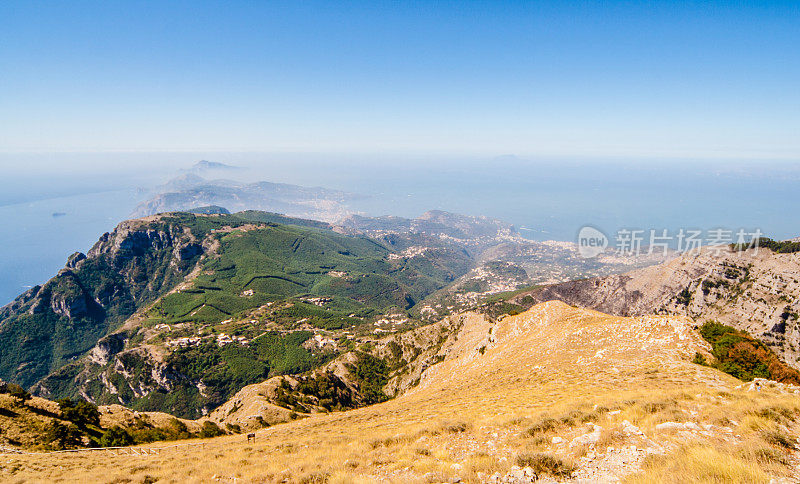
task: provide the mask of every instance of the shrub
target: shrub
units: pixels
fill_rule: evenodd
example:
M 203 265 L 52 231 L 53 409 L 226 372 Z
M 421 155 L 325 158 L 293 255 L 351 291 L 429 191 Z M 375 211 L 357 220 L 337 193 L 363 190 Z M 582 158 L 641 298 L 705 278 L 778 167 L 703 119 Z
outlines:
M 739 453 L 743 457 L 750 460 L 755 460 L 763 464 L 768 464 L 790 465 L 790 462 L 785 452 L 772 447 L 764 446 L 766 447 L 746 448 Z
M 103 447 L 120 447 L 132 445 L 134 441 L 131 435 L 123 428 L 119 426 L 114 426 L 105 431 L 100 440 L 100 445 Z
M 192 435 L 189 431 L 185 423 L 176 418 L 170 420 L 166 430 L 174 436 L 174 440 L 186 439 L 192 437 Z
M 754 411 L 754 414 L 766 419 L 781 423 L 785 422 L 787 420 L 794 420 L 795 415 L 793 410 L 789 408 L 777 405 L 773 405 L 760 408 Z
M 691 302 L 692 298 L 692 294 L 688 287 L 680 292 L 676 297 L 676 302 L 681 305 L 688 306 Z
M 649 414 L 654 414 L 662 412 L 669 410 L 675 410 L 677 407 L 677 402 L 673 399 L 667 398 L 659 400 L 643 402 L 639 403 L 639 405 L 643 411 Z
M 785 432 L 777 430 L 766 430 L 761 432 L 761 435 L 764 440 L 770 444 L 792 450 L 796 448 L 797 439 Z
M 451 422 L 446 422 L 442 424 L 442 430 L 449 433 L 460 433 L 464 432 L 468 429 L 469 425 L 468 423 L 461 421 L 449 421 Z
M 695 364 L 702 365 L 706 365 L 706 360 L 704 356 L 700 353 L 696 352 L 693 359 L 693 363 Z
M 298 480 L 299 484 L 324 484 L 328 483 L 330 478 L 329 474 L 321 472 L 317 472 L 306 475 L 302 477 Z
M 534 436 L 538 434 L 545 433 L 553 430 L 559 426 L 559 421 L 553 418 L 549 417 L 544 417 L 536 423 L 530 427 L 526 431 L 529 436 Z
M 718 362 L 712 366 L 744 381 L 749 381 L 757 377 L 769 379 L 787 383 L 800 384 L 800 373 L 779 360 L 777 356 L 767 347 L 762 343 L 743 332 L 717 322 L 711 321 L 702 325 L 699 330 L 701 336 L 712 344 L 712 353 Z
M 63 418 L 72 422 L 79 426 L 85 427 L 87 425 L 99 426 L 100 422 L 100 415 L 97 406 L 89 402 L 82 400 L 78 400 L 74 402 L 69 398 L 57 400 Z
M 66 449 L 82 446 L 82 434 L 74 424 L 69 424 L 65 425 L 53 419 L 47 428 L 45 435 L 45 439 L 49 445 L 57 449 Z
M 13 383 L 9 383 L 6 387 L 8 394 L 18 400 L 18 403 L 22 404 L 31 398 L 31 394 L 18 384 Z
M 766 248 L 778 253 L 792 253 L 800 251 L 800 242 L 788 241 L 777 241 L 764 237 L 760 237 L 760 238 L 749 243 L 735 244 L 731 244 L 731 249 L 738 251 L 746 250 L 753 247 Z
M 202 426 L 199 436 L 201 438 L 208 438 L 220 436 L 226 434 L 216 423 L 209 421 L 205 421 Z
M 520 454 L 516 459 L 516 463 L 521 467 L 531 467 L 537 476 L 540 474 L 548 474 L 555 477 L 562 478 L 570 477 L 575 470 L 575 466 L 557 457 L 550 454 L 535 453 Z

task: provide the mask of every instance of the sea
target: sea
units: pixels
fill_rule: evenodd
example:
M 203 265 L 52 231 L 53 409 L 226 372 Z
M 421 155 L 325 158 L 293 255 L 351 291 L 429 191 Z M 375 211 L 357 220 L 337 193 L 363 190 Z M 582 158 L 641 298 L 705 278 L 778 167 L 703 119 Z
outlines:
M 339 189 L 360 195 L 350 203 L 350 210 L 372 216 L 385 215 L 416 217 L 431 209 L 497 218 L 513 224 L 523 236 L 536 240 L 575 241 L 580 228 L 589 225 L 604 232 L 612 242 L 624 231 L 642 231 L 645 242 L 651 231 L 672 236 L 683 230 L 710 231 L 760 233 L 779 240 L 800 236 L 800 162 L 752 160 L 669 160 L 542 158 L 409 155 L 316 155 L 240 153 L 73 154 L 40 156 L 7 154 L 0 156 L 0 291 L 0 305 L 4 305 L 35 284 L 43 283 L 63 267 L 68 256 L 77 251 L 86 252 L 104 232 L 129 217 L 138 204 L 152 194 L 155 186 L 184 171 L 196 161 L 206 159 L 243 167 L 224 176 Z

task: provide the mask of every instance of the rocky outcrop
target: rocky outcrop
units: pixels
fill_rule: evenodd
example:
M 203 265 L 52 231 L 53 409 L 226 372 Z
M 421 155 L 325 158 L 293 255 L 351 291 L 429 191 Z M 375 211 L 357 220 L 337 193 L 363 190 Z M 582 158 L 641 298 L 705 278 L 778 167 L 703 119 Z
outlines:
M 49 306 L 52 311 L 63 318 L 74 320 L 90 317 L 102 317 L 102 308 L 98 306 L 77 277 L 70 269 L 63 269 L 59 274 L 55 287 L 50 288 L 49 302 Z
M 80 252 L 76 252 L 71 255 L 67 260 L 66 267 L 72 269 L 78 269 L 81 262 L 86 259 L 86 255 Z
M 721 247 L 707 249 L 695 254 L 687 254 L 665 263 L 618 275 L 574 281 L 549 286 L 516 296 L 512 301 L 529 305 L 538 302 L 555 300 L 620 316 L 637 316 L 647 314 L 669 314 L 690 316 L 700 323 L 713 320 L 746 331 L 772 347 L 786 363 L 796 368 L 800 368 L 800 258 L 797 253 L 777 253 L 764 248 L 742 252 Z
M 116 333 L 105 337 L 98 341 L 97 343 L 88 354 L 89 361 L 98 365 L 106 365 L 112 357 L 123 350 L 128 338 L 126 333 Z
M 104 234 L 86 254 L 78 252 L 69 257 L 64 268 L 53 278 L 44 284 L 30 289 L 0 310 L 0 377 L 28 386 L 89 350 L 102 338 L 115 329 L 139 308 L 163 294 L 184 279 L 205 251 L 201 241 L 180 224 L 154 218 L 122 222 L 113 232 Z M 97 349 L 96 358 L 106 358 L 103 353 L 116 347 L 113 338 Z

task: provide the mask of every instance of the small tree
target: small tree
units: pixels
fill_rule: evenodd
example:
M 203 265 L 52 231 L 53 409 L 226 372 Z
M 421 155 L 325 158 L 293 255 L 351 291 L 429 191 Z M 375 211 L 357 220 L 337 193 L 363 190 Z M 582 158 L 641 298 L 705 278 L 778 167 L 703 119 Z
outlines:
M 48 427 L 45 435 L 48 443 L 53 447 L 57 449 L 64 449 L 77 447 L 82 445 L 82 434 L 74 424 L 62 424 L 56 420 L 54 418 Z
M 349 370 L 359 385 L 359 390 L 365 403 L 369 404 L 382 402 L 390 398 L 381 390 L 388 382 L 389 367 L 384 360 L 375 357 L 367 353 L 360 353 L 354 365 L 350 366 Z
M 97 406 L 84 400 L 78 400 L 74 402 L 67 398 L 58 400 L 59 407 L 63 418 L 83 427 L 90 425 L 99 426 L 100 422 L 100 415 Z
M 188 428 L 185 423 L 175 417 L 169 421 L 166 431 L 170 434 L 170 440 L 178 440 L 192 438 L 192 434 L 188 430 Z
M 202 426 L 201 430 L 199 434 L 200 438 L 209 438 L 219 436 L 226 433 L 215 423 L 210 421 L 205 421 Z
M 132 436 L 123 428 L 119 426 L 110 427 L 101 437 L 100 442 L 101 447 L 122 447 L 132 445 L 134 442 Z
M 7 390 L 9 394 L 13 397 L 17 399 L 19 404 L 23 404 L 31 398 L 31 394 L 18 384 L 13 383 L 9 383 L 7 386 Z

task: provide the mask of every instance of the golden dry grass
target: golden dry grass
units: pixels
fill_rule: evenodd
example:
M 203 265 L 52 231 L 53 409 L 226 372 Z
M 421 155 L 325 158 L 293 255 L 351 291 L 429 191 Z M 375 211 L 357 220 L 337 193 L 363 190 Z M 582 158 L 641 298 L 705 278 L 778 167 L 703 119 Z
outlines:
M 666 455 L 646 458 L 642 473 L 627 478 L 635 482 L 657 482 L 679 470 L 683 478 L 717 483 L 714 479 L 738 478 L 759 482 L 768 475 L 783 476 L 791 474 L 791 451 L 769 441 L 769 430 L 790 435 L 797 431 L 794 420 L 799 410 L 797 397 L 773 392 L 749 393 L 733 388 L 741 382 L 717 371 L 690 363 L 695 351 L 706 351 L 703 343 L 691 329 L 691 321 L 670 317 L 618 318 L 550 302 L 493 325 L 477 315 L 466 316 L 464 328 L 445 361 L 428 369 L 419 386 L 393 401 L 356 410 L 312 417 L 258 431 L 256 443 L 248 443 L 243 435 L 209 439 L 203 449 L 175 448 L 154 456 L 111 456 L 99 452 L 37 456 L 1 456 L 0 480 L 4 482 L 226 482 L 360 482 L 438 482 L 457 476 L 467 482 L 482 482 L 478 474 L 505 473 L 521 454 L 546 454 L 581 465 L 580 456 L 590 450 L 550 444 L 556 434 L 567 440 L 586 432 L 588 422 L 603 426 L 604 432 L 592 453 L 620 443 L 619 424 L 627 419 L 666 450 Z M 688 421 L 736 427 L 731 433 L 717 432 L 689 437 L 676 432 L 656 430 L 655 425 L 667 421 Z M 477 349 L 488 346 L 482 355 Z
M 0 431 L 4 441 L 16 442 L 19 447 L 31 447 L 36 444 L 35 436 L 44 432 L 51 420 L 51 415 L 57 415 L 59 411 L 57 403 L 34 396 L 23 405 L 19 403 L 17 399 L 7 394 L 0 394 Z

